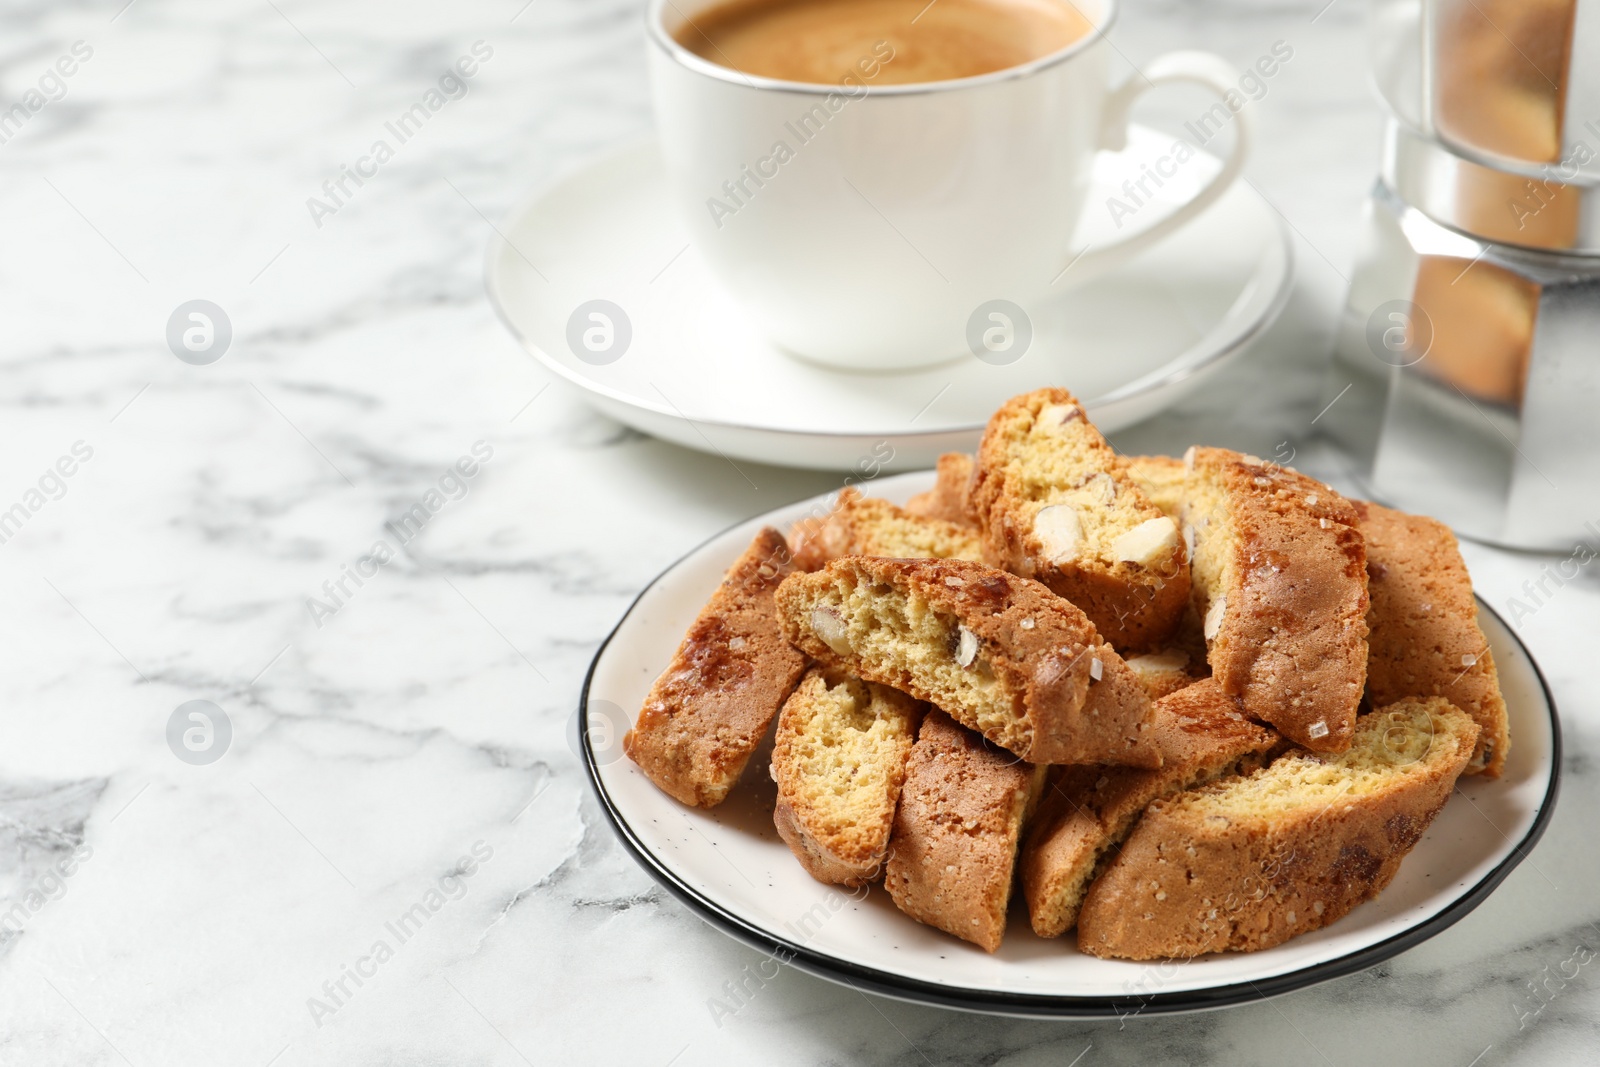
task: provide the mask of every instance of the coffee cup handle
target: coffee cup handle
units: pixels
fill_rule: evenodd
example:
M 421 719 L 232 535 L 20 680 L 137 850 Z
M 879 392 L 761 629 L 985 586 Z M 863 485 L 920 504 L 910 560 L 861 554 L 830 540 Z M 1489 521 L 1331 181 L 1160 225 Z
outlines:
M 1241 173 L 1253 139 L 1253 119 L 1247 109 L 1232 109 L 1234 138 L 1231 151 L 1216 174 L 1195 196 L 1149 225 L 1109 243 L 1091 245 L 1078 253 L 1061 279 L 1078 285 L 1122 264 L 1182 227 L 1221 197 Z M 1238 72 L 1217 55 L 1198 51 L 1178 51 L 1162 55 L 1144 67 L 1143 77 L 1134 76 L 1109 95 L 1103 115 L 1099 149 L 1119 152 L 1126 149 L 1130 112 L 1135 101 L 1147 91 L 1163 84 L 1181 83 L 1196 84 L 1214 91 L 1227 107 L 1228 94 L 1239 95 Z

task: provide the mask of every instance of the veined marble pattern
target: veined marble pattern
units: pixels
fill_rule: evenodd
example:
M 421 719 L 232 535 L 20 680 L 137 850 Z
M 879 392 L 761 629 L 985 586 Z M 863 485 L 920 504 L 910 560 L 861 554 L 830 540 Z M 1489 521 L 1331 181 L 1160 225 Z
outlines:
M 1543 844 L 1486 904 L 1447 933 L 1379 968 L 1266 1004 L 1188 1017 L 1091 1024 L 1018 1023 L 881 1001 L 785 969 L 730 1018 L 713 1018 L 707 1002 L 760 960 L 668 899 L 624 854 L 598 816 L 566 737 L 587 660 L 638 588 L 684 550 L 732 521 L 838 484 L 823 474 L 729 465 L 621 430 L 551 384 L 496 323 L 481 294 L 481 256 L 491 225 L 534 185 L 585 156 L 649 129 L 637 1 L 471 0 L 449 4 L 19 0 L 0 12 L 0 111 L 22 102 L 26 119 L 0 120 L 0 514 L 21 503 L 26 519 L 1 543 L 0 909 L 0 1062 L 31 1065 L 676 1063 L 889 1064 L 1563 1064 L 1592 1062 L 1600 1040 L 1600 965 L 1568 962 L 1600 947 L 1600 853 L 1588 822 L 1600 799 L 1600 701 L 1585 674 L 1600 613 L 1600 580 L 1588 569 L 1520 622 L 1562 705 L 1568 746 L 1561 808 Z M 1380 115 L 1364 84 L 1363 10 L 1357 0 L 1301 6 L 1252 0 L 1130 0 L 1112 37 L 1130 62 L 1189 45 L 1248 63 L 1281 38 L 1297 53 L 1258 105 L 1263 137 L 1247 174 L 1300 233 L 1298 290 L 1288 314 L 1248 355 L 1178 412 L 1121 436 L 1127 449 L 1176 450 L 1199 438 L 1267 454 L 1307 436 L 1361 199 L 1376 167 Z M 179 362 L 165 342 L 168 317 L 190 299 L 213 300 L 232 321 L 230 349 L 207 367 Z M 192 699 L 221 707 L 233 734 L 223 759 L 195 766 L 168 747 L 168 719 Z M 1549 560 L 1466 546 L 1485 596 L 1504 606 Z M 386 131 L 465 55 L 479 60 L 465 87 L 403 141 Z M 383 139 L 393 155 L 334 204 L 325 189 Z M 1148 106 L 1177 125 L 1191 104 L 1172 97 Z

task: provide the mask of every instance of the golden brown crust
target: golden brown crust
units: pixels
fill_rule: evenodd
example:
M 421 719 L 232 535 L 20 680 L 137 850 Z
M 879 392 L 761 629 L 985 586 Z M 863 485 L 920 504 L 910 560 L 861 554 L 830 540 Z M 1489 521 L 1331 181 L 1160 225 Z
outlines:
M 1156 702 L 1153 734 L 1163 753 L 1164 765 L 1156 771 L 1125 768 L 1063 767 L 1055 775 L 1030 826 L 1021 861 L 1022 880 L 1033 930 L 1041 937 L 1058 937 L 1077 923 L 1078 908 L 1100 862 L 1128 834 L 1149 803 L 1225 775 L 1263 766 L 1284 744 L 1275 732 L 1248 721 L 1215 681 L 1207 678 Z
M 912 752 L 890 843 L 884 884 L 898 908 L 913 918 L 994 952 L 1003 940 L 1017 850 L 1025 814 L 1039 777 L 1036 769 L 991 746 L 935 708 L 925 717 Z
M 1366 544 L 1370 602 L 1367 618 L 1370 628 L 1366 692 L 1372 705 L 1386 705 L 1409 696 L 1443 696 L 1471 716 L 1480 728 L 1477 750 L 1465 773 L 1499 777 L 1511 746 L 1506 710 L 1492 654 L 1478 623 L 1477 602 L 1454 535 L 1441 522 L 1368 503 L 1355 502 Z
M 855 887 L 880 878 L 907 762 L 925 707 L 910 697 L 889 688 L 811 668 L 780 711 L 770 770 L 778 789 L 773 824 L 803 867 L 819 881 Z
M 1034 763 L 1105 763 L 1155 767 L 1161 760 L 1146 731 L 1152 707 L 1140 681 L 1076 607 L 1034 582 L 979 564 L 955 560 L 898 560 L 846 556 L 816 573 L 791 575 L 778 590 L 778 608 L 787 637 L 808 656 L 862 678 L 890 686 L 934 704 L 1003 747 Z M 919 638 L 897 622 L 892 631 L 871 612 L 894 610 L 902 598 L 925 629 Z M 993 681 L 954 692 L 942 678 L 971 679 L 980 670 Z M 955 667 L 963 627 L 974 641 L 968 663 Z M 829 619 L 835 630 L 827 640 L 816 628 Z
M 1173 525 L 1171 538 L 1143 560 L 1122 559 L 1109 540 L 1086 531 L 1075 556 L 1044 526 L 1043 511 L 1066 507 L 1077 515 L 1077 525 L 1112 522 L 1111 510 L 1116 509 L 1118 530 L 1145 522 L 1171 523 L 1129 475 L 1126 466 L 1084 416 L 1080 402 L 1066 389 L 1047 388 L 1012 398 L 991 417 L 978 452 L 976 476 L 968 506 L 982 529 L 987 560 L 1022 576 L 1035 578 L 1082 609 L 1105 638 L 1120 651 L 1138 652 L 1160 647 L 1178 624 L 1189 599 L 1189 572 L 1184 548 Z M 1101 507 L 1085 506 L 1081 498 L 1092 483 L 1107 499 Z M 1064 470 L 1077 471 L 1074 481 L 1063 482 Z
M 1365 548 L 1354 507 L 1329 487 L 1297 472 L 1223 449 L 1191 449 L 1193 474 L 1221 490 L 1226 504 L 1223 520 L 1231 529 L 1233 565 L 1223 613 L 1208 656 L 1213 672 L 1226 691 L 1241 698 L 1246 713 L 1269 723 L 1294 742 L 1318 751 L 1340 752 L 1349 746 L 1365 681 L 1368 595 Z
M 937 519 L 963 526 L 976 526 L 968 505 L 968 498 L 976 472 L 973 456 L 963 453 L 944 453 L 937 459 L 935 484 L 930 490 L 912 497 L 904 506 L 908 514 Z
M 1154 739 L 1164 758 L 1163 771 L 1169 765 L 1188 772 L 1216 760 L 1222 751 L 1274 756 L 1288 747 L 1288 742 L 1273 730 L 1254 722 L 1244 715 L 1237 699 L 1226 695 L 1214 678 L 1205 678 L 1157 702 L 1153 728 Z
M 654 683 L 635 724 L 624 738 L 624 751 L 658 787 L 683 803 L 708 808 L 720 803 L 735 784 L 770 723 L 802 673 L 806 660 L 783 636 L 774 607 L 775 589 L 794 568 L 783 535 L 764 527 L 733 566 L 689 630 L 670 664 Z
M 885 853 L 865 863 L 843 857 L 812 833 L 805 824 L 804 817 L 781 792 L 774 806 L 774 825 L 780 837 L 803 868 L 817 881 L 854 887 L 876 880 L 881 874 L 881 867 Z
M 1447 799 L 1472 750 L 1478 728 L 1463 714 L 1436 697 L 1428 703 L 1406 702 L 1363 718 L 1356 751 L 1381 757 L 1391 709 L 1405 721 L 1430 723 L 1423 758 L 1380 770 L 1381 784 L 1358 790 L 1342 756 L 1323 756 L 1301 750 L 1252 775 L 1231 778 L 1152 804 L 1116 856 L 1091 886 L 1078 916 L 1080 950 L 1102 957 L 1140 960 L 1191 957 L 1211 952 L 1261 950 L 1331 923 L 1383 890 Z M 1305 769 L 1331 770 L 1333 782 L 1347 775 L 1347 789 L 1277 792 L 1283 803 L 1251 805 L 1273 779 L 1284 779 Z

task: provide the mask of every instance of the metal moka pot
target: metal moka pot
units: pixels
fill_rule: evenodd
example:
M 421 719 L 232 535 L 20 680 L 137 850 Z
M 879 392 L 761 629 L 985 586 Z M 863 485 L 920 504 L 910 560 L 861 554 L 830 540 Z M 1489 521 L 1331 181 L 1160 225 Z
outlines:
M 1549 167 L 1571 168 L 1564 180 L 1600 181 L 1600 0 L 1371 0 L 1371 46 L 1376 86 L 1394 113 L 1414 129 L 1468 157 L 1503 170 L 1544 177 Z
M 1317 422 L 1356 462 L 1356 477 L 1371 496 L 1409 511 L 1433 514 L 1469 537 L 1521 548 L 1559 549 L 1600 536 L 1600 188 L 1492 168 L 1398 122 L 1390 122 L 1381 178 L 1365 207 L 1362 245 L 1338 335 L 1324 410 Z

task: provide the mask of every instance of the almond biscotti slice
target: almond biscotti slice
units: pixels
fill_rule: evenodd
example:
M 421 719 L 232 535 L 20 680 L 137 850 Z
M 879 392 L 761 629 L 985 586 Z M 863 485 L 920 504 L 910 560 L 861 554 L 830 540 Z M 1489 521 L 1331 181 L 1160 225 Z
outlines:
M 1078 909 L 1097 869 L 1109 852 L 1127 836 L 1149 803 L 1229 774 L 1256 770 L 1285 744 L 1275 732 L 1247 720 L 1213 679 L 1202 680 L 1156 702 L 1153 734 L 1163 753 L 1164 765 L 1158 770 L 1086 767 L 1059 768 L 1032 821 L 1021 860 L 1022 881 L 1034 932 L 1043 937 L 1059 937 L 1077 922 Z
M 840 490 L 835 507 L 819 524 L 802 521 L 791 532 L 791 544 L 800 570 L 813 571 L 835 558 L 852 555 L 878 556 L 888 558 L 951 558 L 979 560 L 983 550 L 975 530 L 939 519 L 914 515 L 884 499 L 864 497 L 853 486 Z
M 1480 727 L 1477 749 L 1465 773 L 1499 777 L 1511 746 L 1507 714 L 1492 653 L 1478 623 L 1477 605 L 1469 576 L 1450 528 L 1432 519 L 1407 514 L 1374 504 L 1355 502 L 1366 547 L 1370 604 L 1366 693 L 1371 704 L 1381 706 L 1409 696 L 1442 696 L 1467 713 Z
M 988 560 L 1022 576 L 1035 578 L 1082 609 L 1107 641 L 1120 650 L 1137 652 L 1159 648 L 1179 623 L 1190 596 L 1187 554 L 1176 522 L 1151 503 L 1106 441 L 1087 419 L 1077 399 L 1064 389 L 1048 388 L 1012 398 L 991 417 L 980 445 L 970 507 L 982 530 Z
M 784 637 L 774 607 L 775 590 L 794 569 L 784 536 L 771 527 L 763 529 L 730 569 L 689 630 L 669 666 L 654 682 L 633 729 L 624 737 L 624 751 L 658 787 L 685 804 L 709 808 L 725 799 L 807 663 Z
M 1033 763 L 1104 763 L 1159 767 L 1160 755 L 1148 735 L 1151 702 L 1134 674 L 1078 609 L 1039 584 L 980 564 L 955 560 L 895 560 L 853 556 L 837 560 L 818 572 L 790 576 L 778 590 L 778 605 L 786 635 L 807 655 L 862 678 L 896 688 L 935 705 L 995 743 Z
M 774 826 L 801 864 L 819 881 L 854 887 L 880 878 L 909 755 L 925 708 L 920 702 L 893 689 L 812 667 L 780 711 L 770 771 L 777 786 Z
M 1183 521 L 1194 540 L 1191 568 L 1196 611 L 1202 619 L 1213 674 L 1229 694 L 1240 697 L 1246 713 L 1271 724 L 1293 742 L 1318 751 L 1343 751 L 1350 743 L 1366 677 L 1368 597 L 1365 548 L 1354 507 L 1329 487 L 1295 471 L 1223 449 L 1195 448 L 1188 451 Z
M 1003 938 L 1018 846 L 1026 816 L 1042 780 L 1042 770 L 1019 761 L 934 709 L 925 717 L 912 751 L 890 842 L 884 884 L 896 905 L 908 916 L 994 952 Z
M 1384 889 L 1445 802 L 1474 750 L 1478 729 L 1469 716 L 1440 697 L 1405 700 L 1362 716 L 1349 750 L 1333 755 L 1294 750 L 1251 775 L 1224 779 L 1151 805 L 1120 851 L 1089 889 L 1078 918 L 1079 948 L 1095 956 L 1139 960 L 1183 958 L 1227 950 L 1256 951 L 1330 924 Z
M 976 470 L 973 457 L 964 453 L 946 453 L 939 456 L 936 466 L 936 481 L 933 488 L 908 500 L 904 508 L 908 513 L 928 518 L 935 518 L 963 526 L 975 526 L 968 505 L 968 498 Z

